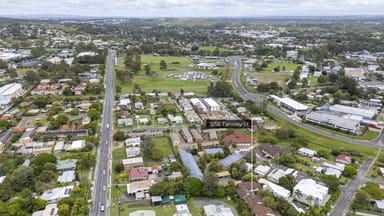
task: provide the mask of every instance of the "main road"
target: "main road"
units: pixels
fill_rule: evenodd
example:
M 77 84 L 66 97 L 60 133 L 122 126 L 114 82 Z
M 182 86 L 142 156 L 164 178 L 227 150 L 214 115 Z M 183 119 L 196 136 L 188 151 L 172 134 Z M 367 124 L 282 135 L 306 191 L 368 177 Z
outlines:
M 93 202 L 92 207 L 90 213 L 91 216 L 101 216 L 108 215 L 108 189 L 110 177 L 110 169 L 111 149 L 111 129 L 112 105 L 114 97 L 113 94 L 113 72 L 115 63 L 116 51 L 109 49 L 108 51 L 108 55 L 106 60 L 105 77 L 104 83 L 105 87 L 105 97 L 102 117 L 101 136 L 101 140 L 99 145 L 96 164 L 95 171 L 94 183 L 93 188 Z
M 384 137 L 384 132 L 378 137 L 374 140 L 371 141 L 357 140 L 332 133 L 295 120 L 291 118 L 281 111 L 275 107 L 267 104 L 262 101 L 265 100 L 265 94 L 258 94 L 249 92 L 243 85 L 241 81 L 241 56 L 233 56 L 229 58 L 231 62 L 234 67 L 234 71 L 232 79 L 232 84 L 234 88 L 244 100 L 249 100 L 254 101 L 257 105 L 261 106 L 264 104 L 266 111 L 271 113 L 284 119 L 288 121 L 292 124 L 305 129 L 321 135 L 349 143 L 367 146 L 377 148 L 383 148 L 381 141 Z

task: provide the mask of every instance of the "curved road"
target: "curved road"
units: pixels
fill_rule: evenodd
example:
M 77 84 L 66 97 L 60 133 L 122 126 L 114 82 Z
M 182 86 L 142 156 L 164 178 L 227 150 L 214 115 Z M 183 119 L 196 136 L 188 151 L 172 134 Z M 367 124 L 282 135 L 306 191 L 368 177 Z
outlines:
M 284 113 L 276 108 L 267 104 L 266 105 L 266 111 L 283 118 L 288 121 L 292 124 L 305 129 L 324 136 L 329 137 L 345 142 L 350 143 L 367 146 L 375 148 L 384 148 L 382 140 L 384 139 L 384 133 L 380 133 L 382 134 L 374 140 L 371 141 L 357 140 L 347 137 L 342 136 L 328 132 L 304 123 L 296 121 L 290 118 Z M 257 94 L 249 92 L 243 85 L 240 78 L 241 72 L 241 56 L 233 56 L 229 57 L 231 62 L 235 69 L 233 75 L 232 80 L 232 84 L 234 88 L 244 100 L 249 100 L 254 101 L 257 105 L 261 106 L 263 102 L 265 95 L 261 94 Z

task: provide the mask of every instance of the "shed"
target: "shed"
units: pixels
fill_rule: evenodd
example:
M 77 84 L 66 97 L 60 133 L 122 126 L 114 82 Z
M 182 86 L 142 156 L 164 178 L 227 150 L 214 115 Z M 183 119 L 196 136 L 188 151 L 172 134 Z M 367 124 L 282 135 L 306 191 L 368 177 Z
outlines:
M 164 196 L 162 199 L 162 200 L 161 204 L 164 205 L 172 203 L 171 202 L 171 200 L 169 196 Z
M 161 196 L 153 196 L 151 197 L 152 205 L 155 206 L 160 206 L 162 204 L 162 200 Z
M 184 195 L 175 195 L 174 197 L 174 201 L 176 205 L 182 204 L 186 204 L 187 202 L 186 196 Z

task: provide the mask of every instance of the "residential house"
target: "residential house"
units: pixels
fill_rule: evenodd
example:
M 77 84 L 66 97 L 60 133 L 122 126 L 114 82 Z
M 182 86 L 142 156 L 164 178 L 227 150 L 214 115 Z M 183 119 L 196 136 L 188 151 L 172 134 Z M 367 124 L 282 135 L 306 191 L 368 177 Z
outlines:
M 127 171 L 131 169 L 133 167 L 139 167 L 144 165 L 143 162 L 143 158 L 141 157 L 137 157 L 133 158 L 130 158 L 122 160 L 123 166 L 124 166 L 124 170 Z
M 72 182 L 75 178 L 75 171 L 71 170 L 69 171 L 65 171 L 62 173 L 63 174 L 59 176 L 57 180 L 60 183 L 67 183 Z
M 247 148 L 251 147 L 252 141 L 253 141 L 251 137 L 247 135 L 238 133 L 233 133 L 235 134 L 231 134 L 225 137 L 224 136 L 223 143 L 227 146 L 237 148 Z
M 148 179 L 148 169 L 147 169 L 143 167 L 134 167 L 130 169 L 129 176 L 128 175 L 129 181 L 146 180 Z
M 141 102 L 135 102 L 134 105 L 135 109 L 138 110 L 143 110 L 144 108 L 144 104 Z
M 84 140 L 76 140 L 72 142 L 72 144 L 67 147 L 67 150 L 70 151 L 77 151 L 83 149 L 86 145 L 86 141 Z
M 280 169 L 275 169 L 273 170 L 267 175 L 267 179 L 273 182 L 278 183 L 280 178 L 286 176 L 287 174 L 287 173 Z
M 74 171 L 76 170 L 76 166 L 77 160 L 75 159 L 69 159 L 65 160 L 61 160 L 57 161 L 56 168 L 57 171 Z
M 182 124 L 183 122 L 183 118 L 179 116 L 175 116 L 171 114 L 168 114 L 167 116 L 169 120 L 172 124 Z
M 143 180 L 141 181 L 137 181 L 127 184 L 127 194 L 130 195 L 135 195 L 136 193 L 140 193 L 140 192 L 144 193 L 148 193 L 150 188 L 151 188 L 152 184 L 149 180 Z
M 347 165 L 347 164 L 351 164 L 352 162 L 352 157 L 349 156 L 344 154 L 339 154 L 336 158 L 336 162 Z
M 29 128 L 31 129 L 28 129 L 23 133 L 18 142 L 22 144 L 29 143 L 31 143 L 33 139 L 34 133 L 35 135 L 35 129 L 33 128 Z
M 268 166 L 264 165 L 260 165 L 258 166 L 254 169 L 254 173 L 257 174 L 257 175 L 262 177 L 268 174 L 268 172 L 272 169 Z
M 157 119 L 157 123 L 163 125 L 168 124 L 168 120 L 166 118 L 160 117 L 158 118 Z
M 130 147 L 126 148 L 126 154 L 127 158 L 134 157 L 139 155 L 141 151 L 140 147 Z
M 82 95 L 83 93 L 87 87 L 87 83 L 83 82 L 84 83 L 81 83 L 74 88 L 73 91 L 75 95 Z
M 121 119 L 117 119 L 117 124 L 119 125 L 132 126 L 133 124 L 133 119 L 131 118 L 119 118 Z
M 72 185 L 69 186 L 61 187 L 44 191 L 40 198 L 47 201 L 49 204 L 58 202 L 59 201 L 64 198 L 69 197 L 72 190 L 74 186 Z
M 291 194 L 291 192 L 283 187 L 282 187 L 278 185 L 273 183 L 266 180 L 260 179 L 259 182 L 263 182 L 264 185 L 263 188 L 271 192 L 274 196 L 279 197 L 281 197 L 287 200 L 288 200 Z
M 181 143 L 181 139 L 178 133 L 170 133 L 170 137 L 171 143 L 173 146 L 179 146 Z
M 262 144 L 264 145 L 260 145 L 258 148 L 263 154 L 266 158 L 275 159 L 276 159 L 280 158 L 281 154 L 285 153 L 289 154 L 291 153 L 291 149 L 287 147 L 279 147 L 274 145 L 268 144 Z
M 317 152 L 313 150 L 303 147 L 302 147 L 298 149 L 298 154 L 300 154 L 307 157 L 315 157 L 313 156 L 317 155 Z
M 204 215 L 207 216 L 234 216 L 234 215 L 231 209 L 222 205 L 216 205 L 210 204 L 212 205 L 206 205 L 203 207 L 204 211 Z
M 187 143 L 191 143 L 193 142 L 193 138 L 191 133 L 190 132 L 188 128 L 184 127 L 183 126 L 181 131 L 184 139 L 184 141 L 185 139 Z
M 139 137 L 134 137 L 130 138 L 127 138 L 125 141 L 125 145 L 128 146 L 134 146 L 139 147 L 141 143 L 141 138 Z
M 315 180 L 309 179 L 302 179 L 293 189 L 293 194 L 294 198 L 300 201 L 309 205 L 320 206 L 324 205 L 327 199 L 328 193 L 328 187 L 319 184 L 314 181 Z
M 174 171 L 173 171 L 171 175 L 167 176 L 168 180 L 171 181 L 176 181 L 177 179 L 182 177 L 183 176 L 181 172 L 179 170 L 178 172 Z
M 196 142 L 200 144 L 201 143 L 205 140 L 204 139 L 201 134 L 198 130 L 193 128 L 194 129 L 190 129 L 190 131 L 195 141 Z

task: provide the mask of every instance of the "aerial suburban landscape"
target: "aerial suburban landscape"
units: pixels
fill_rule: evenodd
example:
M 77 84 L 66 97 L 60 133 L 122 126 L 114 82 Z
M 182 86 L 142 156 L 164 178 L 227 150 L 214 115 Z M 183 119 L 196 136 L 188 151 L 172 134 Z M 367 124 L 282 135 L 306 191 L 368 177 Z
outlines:
M 63 15 L 49 3 L 46 7 L 53 10 L 39 10 L 37 1 L 29 7 L 37 13 L 22 13 L 23 5 L 13 14 L 14 2 L 0 12 L 0 117 L 0 216 L 9 216 L 272 216 L 384 216 L 384 144 L 384 114 L 382 110 L 384 102 L 384 18 L 381 14 L 358 16 L 351 10 L 341 9 L 340 15 L 331 10 L 328 14 L 288 13 L 254 16 L 244 9 L 241 14 L 225 14 L 225 5 L 218 16 L 210 15 L 195 2 L 196 15 L 188 11 L 184 16 L 178 12 L 171 15 L 149 15 L 137 11 L 131 16 L 122 14 L 118 5 L 115 13 L 99 11 L 97 15 L 77 9 L 68 13 L 67 5 L 86 1 L 60 1 L 62 11 L 72 15 Z M 171 11 L 185 3 L 168 3 Z M 371 9 L 365 5 L 359 5 L 362 15 Z M 150 13 L 162 11 L 151 4 Z M 213 7 L 218 2 L 208 1 L 207 6 Z M 377 3 L 377 8 L 384 8 L 384 3 Z M 232 1 L 229 5 L 241 7 Z

